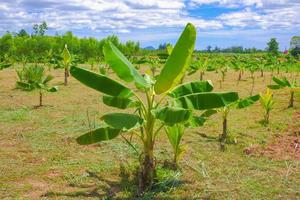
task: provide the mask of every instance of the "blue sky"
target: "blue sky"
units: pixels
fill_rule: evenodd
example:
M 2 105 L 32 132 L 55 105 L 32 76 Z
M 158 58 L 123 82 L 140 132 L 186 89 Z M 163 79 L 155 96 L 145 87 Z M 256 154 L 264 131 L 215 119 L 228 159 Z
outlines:
M 289 48 L 289 42 L 291 37 L 295 35 L 300 35 L 300 0 L 63 0 L 1 0 L 0 5 L 0 36 L 7 31 L 17 31 L 23 28 L 30 32 L 33 24 L 47 21 L 49 28 L 46 34 L 53 34 L 57 33 L 62 34 L 67 31 L 73 31 L 74 34 L 80 37 L 91 37 L 102 38 L 111 34 L 115 34 L 119 36 L 122 41 L 131 40 L 140 41 L 142 47 L 153 45 L 151 46 L 157 47 L 160 43 L 167 42 L 175 43 L 181 31 L 187 22 L 191 22 L 197 27 L 198 33 L 196 49 L 204 49 L 209 45 L 213 46 L 226 47 L 240 45 L 247 47 L 253 47 L 264 49 L 268 40 L 272 37 L 276 37 L 280 44 L 281 49 Z

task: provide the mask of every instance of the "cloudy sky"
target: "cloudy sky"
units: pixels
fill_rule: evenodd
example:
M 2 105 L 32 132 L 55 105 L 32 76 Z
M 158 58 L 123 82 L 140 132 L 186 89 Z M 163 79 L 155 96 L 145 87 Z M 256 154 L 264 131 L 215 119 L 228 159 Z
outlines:
M 46 21 L 49 27 L 48 34 L 63 33 L 70 30 L 79 37 L 90 36 L 102 38 L 110 34 L 116 34 L 120 37 L 122 41 L 131 40 L 138 40 L 143 47 L 150 45 L 155 47 L 162 42 L 169 42 L 174 43 L 187 22 L 191 22 L 198 28 L 197 49 L 204 49 L 209 45 L 213 46 L 226 47 L 234 45 L 242 45 L 245 47 L 250 47 L 265 48 L 268 40 L 272 37 L 276 37 L 280 43 L 280 47 L 282 50 L 289 47 L 290 38 L 295 35 L 300 35 L 300 0 L 0 0 L 0 36 L 7 31 L 17 31 L 23 28 L 30 32 L 33 24 Z

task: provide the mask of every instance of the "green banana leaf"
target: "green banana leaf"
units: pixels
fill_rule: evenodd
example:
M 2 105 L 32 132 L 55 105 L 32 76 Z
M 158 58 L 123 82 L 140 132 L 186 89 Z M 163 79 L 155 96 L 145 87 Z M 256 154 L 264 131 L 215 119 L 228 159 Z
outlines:
M 176 99 L 175 100 L 177 104 L 178 105 L 179 105 L 183 108 L 189 109 L 204 110 L 222 107 L 226 106 L 233 102 L 237 101 L 239 99 L 238 95 L 239 94 L 235 92 L 231 92 L 217 93 L 208 92 L 206 93 L 199 93 L 183 96 Z
M 268 85 L 267 87 L 270 89 L 275 90 L 285 88 L 283 86 L 279 85 Z
M 164 122 L 164 124 L 169 125 L 167 126 L 172 126 L 178 123 L 186 122 L 190 118 L 192 113 L 190 110 L 176 107 L 163 107 L 153 110 L 152 109 L 152 114 L 158 119 Z
M 196 38 L 196 28 L 190 23 L 188 23 L 181 35 L 174 48 L 171 54 L 168 58 L 165 65 L 157 79 L 156 84 L 155 82 L 154 89 L 156 94 L 161 94 L 170 90 L 178 84 L 185 73 L 189 65 L 190 59 L 192 55 L 194 49 Z
M 247 98 L 238 100 L 236 108 L 237 107 L 239 109 L 241 109 L 249 106 L 252 105 L 260 99 L 260 95 L 253 95 L 255 96 L 251 96 Z
M 291 85 L 289 81 L 285 78 L 281 79 L 274 77 L 271 79 L 276 83 L 282 87 L 290 87 Z
M 47 89 L 48 92 L 57 92 L 59 90 L 58 86 L 54 86 L 52 87 Z
M 103 50 L 103 51 L 105 58 L 105 60 L 116 74 L 118 75 L 118 77 L 127 82 L 132 82 L 133 80 L 136 84 L 145 88 L 149 88 L 150 86 L 146 80 L 143 77 L 135 68 L 127 58 L 109 41 L 104 45 Z
M 185 126 L 179 124 L 178 125 L 170 126 L 165 127 L 165 131 L 169 140 L 169 141 L 171 144 L 175 153 L 178 154 L 179 157 L 181 152 L 182 154 L 182 150 L 181 147 L 180 142 L 184 133 Z
M 82 135 L 76 139 L 77 143 L 81 145 L 87 145 L 103 141 L 110 140 L 118 136 L 121 132 L 121 130 L 108 127 L 102 127 L 88 132 Z
M 64 49 L 62 53 L 63 60 L 65 64 L 70 64 L 71 62 L 71 55 L 68 50 L 66 43 Z
M 34 88 L 35 87 L 31 84 L 25 82 L 17 81 L 16 86 L 17 88 L 27 91 L 32 91 Z
M 211 81 L 193 81 L 195 82 L 191 82 L 183 84 L 178 86 L 169 93 L 169 95 L 175 98 L 176 98 L 187 95 L 195 93 L 208 92 L 212 91 L 213 89 L 213 85 Z
M 206 120 L 206 118 L 205 117 L 197 116 L 192 116 L 188 123 L 187 122 L 186 126 L 192 128 L 196 128 L 204 125 L 204 124 Z
M 70 70 L 71 75 L 79 81 L 87 86 L 105 94 L 112 96 L 124 97 L 128 97 L 132 96 L 132 91 L 118 82 L 103 75 L 81 68 L 74 66 L 72 66 Z
M 134 107 L 139 105 L 138 102 L 134 101 L 129 98 L 127 98 L 117 97 L 104 95 L 103 98 L 103 102 L 105 105 L 121 109 L 124 109 Z
M 140 127 L 143 123 L 143 119 L 138 116 L 133 114 L 121 113 L 110 113 L 102 116 L 101 118 L 105 123 L 111 127 L 125 131 Z

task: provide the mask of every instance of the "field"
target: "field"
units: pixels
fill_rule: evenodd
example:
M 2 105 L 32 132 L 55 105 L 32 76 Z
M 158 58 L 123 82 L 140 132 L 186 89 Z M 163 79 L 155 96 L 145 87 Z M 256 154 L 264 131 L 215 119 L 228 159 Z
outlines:
M 187 129 L 182 142 L 186 147 L 186 151 L 180 161 L 180 169 L 172 170 L 169 166 L 172 156 L 171 149 L 164 131 L 160 131 L 154 151 L 157 168 L 157 180 L 152 190 L 147 192 L 142 197 L 136 197 L 137 189 L 136 170 L 139 164 L 138 156 L 134 150 L 120 137 L 110 141 L 88 146 L 81 146 L 76 143 L 75 138 L 81 135 L 99 122 L 99 117 L 108 111 L 114 110 L 101 103 L 101 94 L 83 85 L 71 76 L 68 86 L 63 86 L 64 74 L 62 69 L 54 70 L 50 72 L 55 78 L 51 84 L 60 86 L 59 92 L 44 94 L 44 107 L 38 107 L 38 92 L 28 92 L 15 89 L 17 79 L 17 75 L 13 67 L 0 71 L 0 199 L 163 199 L 288 199 L 299 199 L 300 193 L 300 149 L 299 145 L 300 123 L 300 95 L 296 94 L 294 108 L 287 109 L 290 94 L 284 90 L 274 90 L 275 107 L 270 116 L 270 125 L 262 126 L 263 111 L 258 101 L 253 106 L 240 110 L 231 110 L 228 117 L 229 139 L 225 153 L 219 150 L 218 136 L 222 131 L 222 120 L 220 114 L 216 114 L 209 119 L 204 126 L 196 129 Z M 229 69 L 221 88 L 219 84 L 220 74 L 213 72 L 205 72 L 203 80 L 211 80 L 214 84 L 214 91 L 237 91 L 241 97 L 249 96 L 251 85 L 250 73 L 246 71 L 240 84 L 235 84 L 239 73 Z M 261 78 L 259 72 L 255 72 L 256 81 L 253 94 L 257 94 L 265 91 L 267 85 L 271 83 L 270 71 L 265 73 L 265 78 Z M 199 80 L 197 73 L 189 77 L 185 77 L 185 81 Z M 133 138 L 135 148 L 142 149 L 137 139 Z M 108 77 L 115 77 L 114 73 L 109 73 Z M 280 71 L 282 75 L 291 76 Z

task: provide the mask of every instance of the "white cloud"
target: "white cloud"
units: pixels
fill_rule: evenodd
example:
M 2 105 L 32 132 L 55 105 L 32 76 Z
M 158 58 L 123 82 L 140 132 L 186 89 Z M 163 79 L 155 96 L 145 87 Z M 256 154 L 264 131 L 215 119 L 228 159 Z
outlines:
M 248 7 L 240 11 L 226 13 L 216 17 L 225 25 L 233 27 L 238 27 L 242 28 L 246 27 L 250 28 L 273 29 L 300 29 L 300 21 L 298 20 L 300 17 L 300 3 L 298 4 L 292 4 L 286 5 L 286 7 L 282 6 L 278 7 L 279 6 L 272 6 L 262 9 L 256 10 Z
M 127 34 L 128 38 L 143 40 L 151 40 L 156 38 L 160 34 L 170 37 L 169 31 L 172 36 L 178 36 L 177 28 L 182 27 L 188 22 L 195 24 L 200 31 L 209 31 L 213 33 L 224 30 L 245 30 L 254 29 L 262 31 L 267 30 L 299 30 L 300 28 L 300 4 L 299 0 L 63 0 L 1 0 L 0 5 L 0 32 L 2 33 L 7 30 L 12 31 L 17 31 L 23 28 L 30 29 L 34 23 L 39 23 L 45 20 L 54 33 L 56 31 L 62 32 L 70 30 L 76 32 L 80 31 L 89 35 L 89 33 L 117 33 L 123 36 Z M 204 5 L 210 5 L 222 8 L 228 8 L 227 13 L 222 13 L 217 16 L 213 16 L 208 19 L 189 13 L 191 9 L 196 9 Z M 141 34 L 137 37 L 129 34 L 144 31 L 152 35 L 151 29 L 166 30 L 167 32 L 154 34 L 154 36 Z
M 7 8 L 0 17 L 0 27 L 10 29 L 13 22 L 15 29 L 23 28 L 25 24 L 33 24 L 44 20 L 48 22 L 50 28 L 61 30 L 76 29 L 91 28 L 89 29 L 97 30 L 122 32 L 134 29 L 144 28 L 173 27 L 183 26 L 188 22 L 193 22 L 199 28 L 205 28 L 212 29 L 221 28 L 222 24 L 215 20 L 206 20 L 196 17 L 191 17 L 184 11 L 185 5 L 185 0 L 120 0 L 67 0 L 63 1 L 55 0 L 42 0 L 38 2 L 33 0 L 17 0 L 0 3 L 0 8 Z

